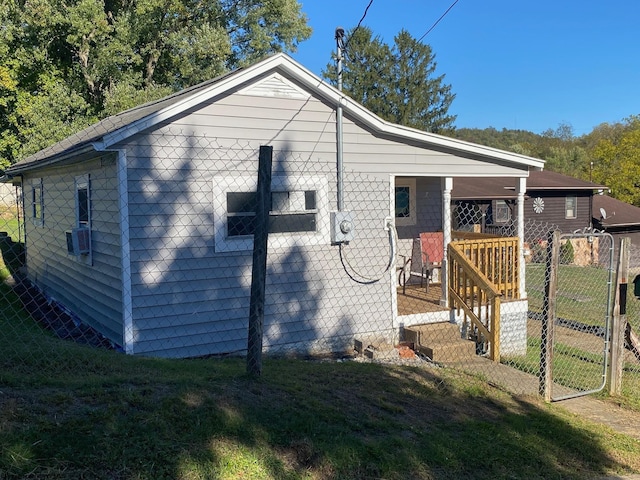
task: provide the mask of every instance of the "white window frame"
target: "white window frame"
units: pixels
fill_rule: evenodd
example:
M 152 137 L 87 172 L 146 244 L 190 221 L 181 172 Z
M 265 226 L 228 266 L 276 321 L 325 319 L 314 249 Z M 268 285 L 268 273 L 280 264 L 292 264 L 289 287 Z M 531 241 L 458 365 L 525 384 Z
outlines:
M 74 223 L 77 228 L 84 227 L 89 230 L 89 253 L 80 255 L 69 255 L 78 262 L 89 266 L 93 266 L 93 251 L 92 218 L 92 198 L 90 175 L 88 174 L 85 174 L 74 177 L 74 193 L 75 215 Z M 87 191 L 87 220 L 85 221 L 80 219 L 80 200 L 79 191 L 85 187 Z
M 90 178 L 89 174 L 79 176 L 75 177 L 74 182 L 75 211 L 75 223 L 77 227 L 86 227 L 91 229 L 91 195 Z M 87 191 L 87 220 L 85 221 L 80 219 L 80 211 L 81 213 L 79 191 L 85 187 Z
M 312 232 L 269 233 L 268 246 L 275 248 L 290 247 L 298 244 L 313 245 L 330 244 L 328 201 L 328 182 L 326 177 L 316 176 L 272 176 L 271 192 L 300 191 L 315 191 L 316 209 L 316 230 Z M 226 200 L 228 192 L 255 192 L 257 188 L 257 180 L 255 176 L 215 176 L 213 181 L 214 231 L 215 250 L 218 252 L 249 251 L 253 249 L 253 235 L 227 237 L 227 207 Z
M 31 195 L 30 199 L 31 211 L 31 215 L 32 223 L 37 226 L 44 226 L 44 196 L 43 179 L 39 178 L 31 181 Z M 39 216 L 36 215 L 36 207 L 39 207 Z M 36 198 L 36 192 L 39 192 L 39 198 Z
M 398 226 L 408 226 L 416 224 L 416 178 L 396 178 L 393 193 L 394 191 L 394 210 L 395 224 Z M 409 187 L 409 217 L 399 217 L 395 215 L 396 187 Z
M 565 219 L 576 219 L 577 217 L 577 202 L 578 204 L 577 196 L 575 196 L 569 195 L 565 197 Z M 571 198 L 573 201 L 573 210 L 572 215 L 568 215 L 571 210 L 569 204 Z
M 495 200 L 494 205 L 493 219 L 493 223 L 495 224 L 508 223 L 511 219 L 511 209 L 509 205 L 506 200 Z M 498 216 L 499 205 L 506 210 L 506 219 L 499 219 Z

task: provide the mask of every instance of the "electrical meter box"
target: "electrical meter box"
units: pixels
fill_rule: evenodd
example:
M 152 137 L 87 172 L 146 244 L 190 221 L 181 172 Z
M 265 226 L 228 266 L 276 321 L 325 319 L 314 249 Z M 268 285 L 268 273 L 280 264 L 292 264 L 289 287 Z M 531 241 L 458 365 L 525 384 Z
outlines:
M 355 216 L 353 212 L 347 211 L 335 211 L 331 213 L 331 242 L 334 244 L 348 242 L 354 239 L 354 231 L 355 227 L 354 224 Z

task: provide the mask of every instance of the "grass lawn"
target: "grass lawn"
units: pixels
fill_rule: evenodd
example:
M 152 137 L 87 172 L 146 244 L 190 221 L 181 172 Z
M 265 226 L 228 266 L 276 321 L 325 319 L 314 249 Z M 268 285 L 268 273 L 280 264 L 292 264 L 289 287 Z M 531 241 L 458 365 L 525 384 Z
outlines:
M 604 320 L 606 316 L 607 300 L 607 294 L 609 286 L 608 270 L 600 267 L 583 267 L 572 265 L 560 265 L 558 271 L 558 284 L 556 304 L 557 317 L 597 326 L 604 326 Z M 543 311 L 543 305 L 545 282 L 545 264 L 528 264 L 526 269 L 527 291 L 530 310 L 538 312 Z
M 454 370 L 347 362 L 312 362 L 288 359 L 266 359 L 262 378 L 254 379 L 246 376 L 244 359 L 168 360 L 129 357 L 113 352 L 91 349 L 55 339 L 36 328 L 14 328 L 14 342 L 19 334 L 29 339 L 29 346 L 18 352 L 3 335 L 0 340 L 0 376 L 0 478 L 67 479 L 376 479 L 515 478 L 574 479 L 640 471 L 640 442 L 569 415 L 560 408 L 524 398 L 516 398 L 476 378 Z M 4 330 L 13 320 L 5 316 L 0 321 Z
M 285 479 L 581 479 L 640 472 L 640 442 L 565 412 L 561 407 L 510 395 L 477 378 L 452 369 L 382 365 L 354 362 L 313 362 L 290 359 L 265 359 L 262 378 L 247 377 L 243 358 L 172 360 L 131 357 L 58 340 L 32 322 L 11 289 L 0 282 L 0 479 L 105 479 L 140 480 L 173 479 Z

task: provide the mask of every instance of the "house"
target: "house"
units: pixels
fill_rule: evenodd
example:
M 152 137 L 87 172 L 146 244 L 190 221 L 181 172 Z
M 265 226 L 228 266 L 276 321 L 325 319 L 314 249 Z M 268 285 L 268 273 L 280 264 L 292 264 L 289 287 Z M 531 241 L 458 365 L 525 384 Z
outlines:
M 640 246 L 640 208 L 621 201 L 607 195 L 602 194 L 593 196 L 592 215 L 594 228 L 610 233 L 613 236 L 615 248 L 617 249 L 621 238 L 625 237 L 629 237 L 631 241 L 631 245 L 637 248 Z M 638 259 L 638 255 L 631 255 L 632 267 L 637 268 Z
M 472 175 L 478 179 L 502 177 L 517 185 L 517 203 L 522 205 L 528 172 L 543 167 L 541 160 L 402 127 L 383 121 L 282 53 L 250 66 L 106 119 L 8 168 L 5 178 L 22 186 L 26 216 L 26 269 L 29 280 L 47 296 L 130 354 L 169 357 L 185 357 L 242 352 L 246 349 L 253 239 L 249 225 L 255 211 L 246 205 L 256 187 L 260 146 L 273 147 L 272 201 L 264 314 L 264 349 L 270 351 L 324 352 L 348 350 L 357 339 L 381 338 L 393 343 L 401 326 L 424 319 L 397 315 L 396 255 L 421 231 L 442 231 L 445 246 L 451 239 L 451 194 L 454 178 Z
M 594 195 L 607 189 L 607 186 L 597 184 L 554 172 L 548 171 L 532 171 L 527 180 L 524 215 L 526 220 L 546 223 L 557 226 L 565 233 L 592 227 L 591 211 Z M 461 178 L 455 180 L 452 198 L 457 204 L 458 215 L 457 220 L 461 229 L 471 221 L 477 221 L 477 225 L 484 231 L 499 228 L 512 222 L 515 217 L 514 207 L 516 198 L 515 185 L 507 180 L 475 178 Z M 465 215 L 465 211 L 475 211 L 477 215 Z M 466 205 L 472 203 L 475 209 Z

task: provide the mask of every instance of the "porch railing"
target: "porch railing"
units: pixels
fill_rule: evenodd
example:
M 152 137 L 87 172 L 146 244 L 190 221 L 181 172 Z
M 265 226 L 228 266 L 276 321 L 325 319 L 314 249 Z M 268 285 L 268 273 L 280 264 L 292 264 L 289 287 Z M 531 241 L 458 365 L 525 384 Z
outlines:
M 463 232 L 455 232 L 453 236 L 457 240 L 450 243 L 447 252 L 449 281 L 448 288 L 449 307 L 464 315 L 464 329 L 469 337 L 474 338 L 479 345 L 487 345 L 489 357 L 494 361 L 500 361 L 500 312 L 501 298 L 518 298 L 518 258 L 518 238 L 498 238 L 482 234 Z
M 495 286 L 505 299 L 519 299 L 519 277 L 520 273 L 519 262 L 519 242 L 517 237 L 498 237 L 488 234 L 455 231 L 452 235 L 453 242 L 470 262 Z

